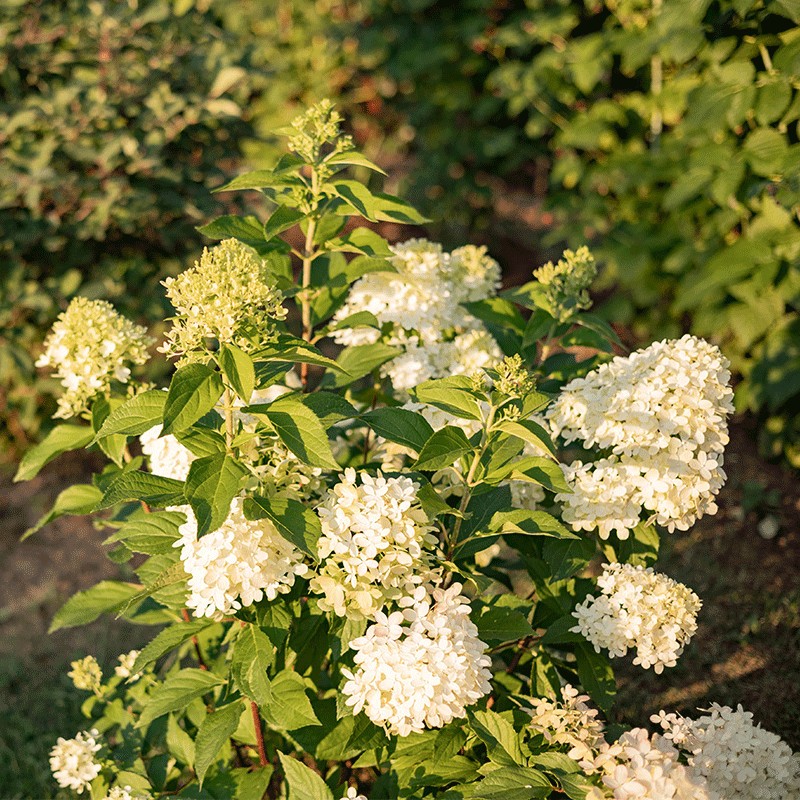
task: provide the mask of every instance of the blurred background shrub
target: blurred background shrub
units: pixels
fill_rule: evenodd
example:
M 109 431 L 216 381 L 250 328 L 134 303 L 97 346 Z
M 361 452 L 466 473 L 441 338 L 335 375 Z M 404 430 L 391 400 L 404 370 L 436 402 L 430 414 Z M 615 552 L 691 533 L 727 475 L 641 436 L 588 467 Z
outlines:
M 219 213 L 208 192 L 223 176 L 272 159 L 271 134 L 308 102 L 331 95 L 346 115 L 361 146 L 389 169 L 407 196 L 438 222 L 431 232 L 449 243 L 512 237 L 535 265 L 565 245 L 592 244 L 604 269 L 608 317 L 625 322 L 641 341 L 691 331 L 720 343 L 739 374 L 737 408 L 757 413 L 762 447 L 800 466 L 800 144 L 800 7 L 797 0 L 456 0 L 183 0 L 12 2 L 0 8 L 0 224 L 10 277 L 3 281 L 0 321 L 9 332 L 0 344 L 1 404 L 20 416 L 10 423 L 34 435 L 29 349 L 12 345 L 40 338 L 59 301 L 77 291 L 118 300 L 126 294 L 138 313 L 163 295 L 146 289 L 202 245 L 193 225 Z M 525 208 L 508 216 L 509 198 Z

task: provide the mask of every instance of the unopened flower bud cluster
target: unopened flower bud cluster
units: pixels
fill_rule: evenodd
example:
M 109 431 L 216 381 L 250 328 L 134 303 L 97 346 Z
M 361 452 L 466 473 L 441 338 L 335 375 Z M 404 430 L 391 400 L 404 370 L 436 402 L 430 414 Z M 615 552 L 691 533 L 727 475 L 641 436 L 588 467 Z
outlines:
M 127 383 L 130 377 L 130 365 L 143 365 L 148 359 L 147 349 L 152 343 L 145 328 L 135 324 L 119 314 L 105 301 L 76 297 L 58 317 L 44 344 L 44 351 L 36 362 L 36 367 L 51 367 L 64 388 L 64 392 L 58 399 L 58 408 L 55 417 L 67 419 L 88 410 L 91 400 L 98 395 L 107 394 L 113 381 Z
M 602 538 L 608 538 L 613 530 L 623 540 L 645 512 L 668 530 L 687 530 L 701 515 L 717 513 L 715 498 L 724 483 L 723 450 L 728 441 L 727 418 L 733 409 L 728 362 L 715 346 L 689 335 L 679 340 L 660 341 L 627 357 L 618 357 L 583 377 L 570 382 L 546 414 L 553 430 L 567 442 L 579 441 L 586 447 L 611 451 L 608 456 L 591 463 L 573 462 L 565 472 L 574 492 L 556 497 L 563 505 L 563 518 L 579 531 L 597 528 Z
M 588 248 L 584 246 L 575 251 L 565 250 L 562 259 L 555 264 L 549 262 L 532 273 L 544 290 L 545 305 L 552 316 L 560 322 L 566 322 L 579 311 L 592 307 L 588 291 L 597 274 L 594 259 Z
M 102 669 L 94 656 L 87 656 L 82 659 L 71 662 L 72 670 L 67 673 L 72 680 L 75 687 L 80 690 L 90 691 L 95 693 L 99 692 L 102 681 Z
M 164 281 L 167 294 L 176 312 L 161 351 L 171 356 L 181 356 L 181 363 L 206 357 L 206 351 L 218 343 L 234 343 L 247 353 L 272 339 L 275 329 L 274 321 L 283 319 L 288 311 L 282 306 L 283 298 L 270 276 L 266 262 L 251 248 L 234 239 L 228 239 L 211 248 L 206 248 L 194 267 Z
M 652 667 L 659 675 L 664 668 L 674 666 L 685 646 L 697 630 L 696 616 L 702 605 L 697 595 L 687 587 L 649 568 L 618 563 L 606 564 L 596 583 L 603 593 L 596 597 L 590 595 L 572 611 L 579 623 L 570 630 L 584 636 L 598 652 L 605 648 L 611 657 L 626 656 L 628 649 L 636 649 L 634 663 L 646 669 Z
M 404 392 L 424 381 L 449 375 L 469 374 L 498 362 L 503 356 L 483 324 L 460 304 L 493 296 L 500 284 L 500 266 L 486 254 L 485 248 L 466 246 L 447 254 L 439 244 L 422 239 L 413 239 L 392 247 L 393 257 L 389 260 L 397 272 L 376 272 L 368 274 L 355 283 L 345 304 L 333 317 L 338 322 L 360 311 L 371 312 L 385 331 L 383 341 L 404 351 L 383 367 L 383 373 L 390 378 L 395 389 Z M 373 328 L 343 329 L 335 334 L 336 342 L 347 345 L 369 344 L 379 340 L 383 334 Z
M 438 728 L 466 715 L 466 708 L 490 691 L 491 659 L 485 654 L 486 646 L 478 637 L 477 627 L 469 619 L 470 605 L 461 594 L 462 585 L 455 583 L 446 589 L 421 586 L 412 595 L 399 602 L 402 609 L 388 614 L 379 611 L 365 635 L 352 641 L 349 646 L 355 651 L 356 671 L 342 670 L 347 680 L 342 690 L 355 715 L 363 710 L 367 717 L 390 733 L 403 736 L 429 728 Z

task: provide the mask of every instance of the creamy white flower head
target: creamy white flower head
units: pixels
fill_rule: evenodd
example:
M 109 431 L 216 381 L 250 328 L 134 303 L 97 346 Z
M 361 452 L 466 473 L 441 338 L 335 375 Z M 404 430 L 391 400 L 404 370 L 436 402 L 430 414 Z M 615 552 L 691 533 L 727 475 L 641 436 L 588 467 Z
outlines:
M 44 351 L 35 363 L 37 367 L 52 367 L 65 389 L 58 402 L 57 418 L 70 418 L 88 409 L 90 402 L 96 395 L 108 393 L 113 380 L 125 384 L 130 376 L 129 364 L 142 365 L 148 360 L 147 349 L 152 343 L 145 328 L 131 322 L 116 312 L 110 304 L 101 300 L 90 300 L 77 296 L 58 317 L 44 344 Z
M 611 657 L 624 656 L 629 649 L 636 649 L 634 663 L 661 673 L 665 667 L 672 667 L 697 629 L 696 616 L 702 605 L 697 595 L 687 587 L 649 568 L 618 563 L 606 564 L 596 583 L 603 593 L 596 598 L 590 595 L 572 611 L 579 623 L 570 630 L 584 636 L 594 647 L 597 652 L 607 648 Z
M 140 436 L 142 451 L 149 459 L 150 472 L 155 475 L 185 481 L 192 463 L 197 458 L 190 450 L 180 443 L 174 435 L 161 436 L 162 426 L 158 424 Z
M 123 787 L 118 786 L 111 788 L 103 800 L 148 800 L 150 795 L 137 790 L 133 790 L 131 786 L 127 785 Z
M 280 536 L 272 523 L 265 519 L 253 521 L 246 519 L 243 512 L 243 498 L 233 499 L 228 517 L 220 527 L 198 539 L 196 521 L 190 508 L 184 506 L 180 510 L 187 514 L 187 522 L 180 527 L 181 539 L 174 544 L 181 547 L 181 559 L 188 576 L 189 595 L 186 605 L 192 609 L 194 616 L 219 619 L 264 598 L 272 601 L 280 594 L 289 592 L 294 584 L 296 577 L 305 575 L 309 568 L 302 562 L 303 556 L 291 543 Z
M 583 769 L 590 775 L 598 775 L 607 791 L 606 796 L 618 800 L 712 800 L 705 781 L 690 767 L 684 765 L 679 761 L 680 753 L 666 738 L 658 735 L 651 736 L 643 728 L 635 728 L 622 735 L 616 743 L 602 745 L 594 757 L 585 759 L 580 762 Z M 732 795 L 727 800 L 735 800 Z
M 74 739 L 66 739 L 59 737 L 55 746 L 51 749 L 49 761 L 51 770 L 56 781 L 62 788 L 69 788 L 81 794 L 101 771 L 101 765 L 94 760 L 95 754 L 101 749 L 101 745 L 95 740 L 99 733 L 95 730 L 88 732 L 79 732 Z
M 176 314 L 161 351 L 169 355 L 182 357 L 180 363 L 207 357 L 207 348 L 215 342 L 235 344 L 249 353 L 254 347 L 251 338 L 258 339 L 257 346 L 270 340 L 275 334 L 275 320 L 283 319 L 288 311 L 282 306 L 283 297 L 271 278 L 266 263 L 253 249 L 234 239 L 227 239 L 212 248 L 205 248 L 198 263 L 175 278 L 167 278 L 163 283 Z
M 137 679 L 141 676 L 139 674 L 133 675 L 132 669 L 140 651 L 135 649 L 124 654 L 120 654 L 118 657 L 119 664 L 115 668 L 115 673 L 118 677 L 130 679 L 130 678 Z
M 451 270 L 453 274 L 453 281 L 461 289 L 461 302 L 471 302 L 481 300 L 496 294 L 501 285 L 501 270 L 498 262 L 489 256 L 485 246 L 465 245 L 451 252 Z
M 71 662 L 72 670 L 67 673 L 72 680 L 75 687 L 81 690 L 98 692 L 100 688 L 102 680 L 102 669 L 94 656 L 89 655 L 82 659 Z
M 740 704 L 736 710 L 714 703 L 704 716 L 692 719 L 662 712 L 650 718 L 664 729 L 664 735 L 676 747 L 686 754 L 687 762 L 695 773 L 706 780 L 711 800 L 792 800 L 800 782 L 800 760 L 780 737 L 754 724 L 752 713 L 745 711 Z
M 330 489 L 317 510 L 323 531 L 317 545 L 322 568 L 311 580 L 311 591 L 323 595 L 318 601 L 321 609 L 354 619 L 372 618 L 387 602 L 410 592 L 431 575 L 428 550 L 437 542 L 430 532 L 434 529 L 417 499 L 418 484 L 406 477 L 387 478 L 380 474 L 375 477 L 363 472 L 357 476 L 355 470 L 347 469 L 337 484 Z
M 589 696 L 580 694 L 575 688 L 568 684 L 561 688 L 561 702 L 545 698 L 531 698 L 532 707 L 527 710 L 531 717 L 530 728 L 544 735 L 546 741 L 550 744 L 568 746 L 568 756 L 577 761 L 592 760 L 596 751 L 605 743 L 603 722 L 597 719 L 598 711 L 588 705 Z
M 715 498 L 726 479 L 722 453 L 728 441 L 727 417 L 733 410 L 728 363 L 717 348 L 690 335 L 679 340 L 658 342 L 627 357 L 619 357 L 568 385 L 546 414 L 555 434 L 563 437 L 566 442 L 581 441 L 585 446 L 611 450 L 611 455 L 592 464 L 574 463 L 568 473 L 574 492 L 556 497 L 565 506 L 564 517 L 577 530 L 599 529 L 601 537 L 606 539 L 612 530 L 625 539 L 644 511 L 669 530 L 687 530 L 700 516 L 717 513 Z
M 419 587 L 401 603 L 403 610 L 388 615 L 378 612 L 375 623 L 368 628 L 365 635 L 352 641 L 349 646 L 355 651 L 355 672 L 342 669 L 347 681 L 342 690 L 355 715 L 363 710 L 367 717 L 390 733 L 403 736 L 429 728 L 438 728 L 466 715 L 466 708 L 490 691 L 491 659 L 485 654 L 486 646 L 478 637 L 477 627 L 469 619 L 470 605 L 461 594 L 462 585 L 455 583 L 447 589 Z
M 358 790 L 354 787 L 348 787 L 346 794 L 342 796 L 341 800 L 368 800 L 364 795 L 358 793 Z

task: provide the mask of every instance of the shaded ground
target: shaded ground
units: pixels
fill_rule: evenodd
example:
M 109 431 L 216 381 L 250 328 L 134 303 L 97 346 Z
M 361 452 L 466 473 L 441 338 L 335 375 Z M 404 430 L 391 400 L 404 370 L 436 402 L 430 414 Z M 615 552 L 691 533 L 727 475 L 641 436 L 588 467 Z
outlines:
M 713 701 L 731 705 L 741 702 L 767 728 L 781 735 L 796 750 L 800 750 L 800 489 L 796 474 L 759 460 L 749 431 L 739 424 L 735 425 L 726 463 L 729 480 L 720 497 L 720 513 L 701 521 L 691 532 L 664 537 L 658 569 L 691 586 L 704 599 L 699 631 L 675 668 L 657 676 L 622 659 L 616 661 L 620 683 L 619 721 L 641 725 L 649 714 L 662 708 L 691 713 Z M 21 544 L 18 536 L 44 512 L 63 486 L 84 480 L 93 463 L 89 456 L 52 464 L 32 483 L 13 486 L 7 476 L 0 479 L 0 799 L 57 797 L 47 767 L 47 752 L 58 736 L 71 736 L 84 725 L 79 709 L 83 695 L 72 688 L 66 673 L 70 661 L 91 652 L 106 666 L 112 665 L 117 654 L 146 642 L 152 631 L 106 619 L 87 627 L 45 635 L 52 615 L 68 596 L 104 578 L 120 576 L 120 568 L 105 559 L 101 545 L 103 534 L 82 518 L 62 518 Z M 758 532 L 758 523 L 766 517 L 774 517 L 781 526 L 776 538 L 766 540 Z

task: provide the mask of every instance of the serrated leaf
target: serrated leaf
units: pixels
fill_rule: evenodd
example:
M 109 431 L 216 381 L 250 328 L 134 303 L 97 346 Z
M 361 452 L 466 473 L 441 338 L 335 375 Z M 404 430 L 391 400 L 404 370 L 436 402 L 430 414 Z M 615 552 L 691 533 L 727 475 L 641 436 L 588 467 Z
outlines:
M 480 639 L 488 644 L 495 644 L 522 639 L 532 634 L 534 630 L 523 613 L 517 609 L 502 605 L 493 600 L 474 606 L 473 620 L 478 628 Z
M 288 185 L 292 182 L 292 178 L 285 175 L 281 175 L 277 171 L 263 170 L 257 170 L 238 176 L 225 184 L 213 190 L 214 193 L 226 191 L 243 190 L 256 190 L 268 188 L 279 188 Z
M 181 763 L 185 764 L 191 768 L 194 764 L 195 754 L 195 744 L 193 739 L 188 735 L 184 729 L 179 726 L 173 714 L 168 716 L 166 738 L 167 751 Z
M 321 526 L 318 516 L 305 504 L 290 498 L 253 496 L 245 499 L 244 512 L 247 519 L 257 519 L 268 518 L 273 522 L 281 536 L 311 557 L 314 561 L 318 561 L 317 542 L 322 533 Z
M 321 725 L 306 694 L 306 688 L 302 677 L 292 670 L 282 670 L 270 681 L 271 703 L 260 710 L 267 721 L 274 727 L 284 730 L 292 730 L 311 725 Z
M 86 447 L 94 439 L 94 434 L 91 428 L 79 425 L 63 424 L 52 429 L 40 443 L 30 448 L 23 456 L 13 480 L 17 482 L 29 480 L 36 476 L 43 467 L 62 453 Z
M 521 480 L 536 483 L 555 493 L 563 493 L 568 494 L 573 491 L 567 483 L 562 470 L 558 463 L 543 457 L 525 457 L 509 465 L 508 474 L 504 477 L 511 480 Z
M 502 767 L 492 772 L 481 781 L 465 787 L 463 797 L 478 800 L 532 800 L 549 797 L 553 788 L 544 774 L 531 768 L 523 767 Z
M 106 539 L 104 543 L 122 542 L 133 551 L 152 555 L 171 552 L 175 543 L 180 537 L 178 529 L 185 521 L 185 515 L 181 513 L 172 511 L 160 511 L 145 514 L 124 523 L 120 529 Z
M 264 236 L 268 240 L 289 229 L 305 218 L 306 214 L 298 209 L 287 206 L 279 206 L 272 214 L 264 225 Z
M 542 556 L 551 569 L 553 580 L 564 580 L 583 570 L 593 558 L 596 551 L 596 545 L 594 539 L 587 536 L 569 540 L 563 540 L 547 539 L 544 543 L 542 549 Z
M 181 505 L 185 503 L 184 490 L 184 482 L 136 470 L 129 472 L 124 472 L 111 483 L 96 506 L 96 510 L 102 510 L 121 502 L 142 501 L 149 505 L 162 508 Z
M 227 453 L 216 454 L 192 461 L 186 481 L 185 496 L 194 513 L 197 523 L 197 537 L 201 536 L 220 527 L 227 518 L 233 498 L 238 494 L 242 478 L 247 474 L 247 469 Z
M 437 471 L 451 465 L 461 457 L 472 452 L 473 446 L 461 428 L 448 425 L 433 433 L 424 445 L 414 465 L 415 470 Z
M 386 240 L 373 230 L 363 227 L 358 227 L 329 242 L 329 247 L 338 251 L 356 253 L 369 259 L 374 263 L 363 262 L 351 261 L 347 271 L 348 283 L 370 271 L 395 271 L 391 264 L 386 260 L 392 253 Z
M 213 409 L 223 392 L 224 386 L 219 374 L 208 366 L 198 363 L 190 363 L 176 371 L 171 380 L 163 413 L 163 435 L 187 428 Z
M 164 629 L 140 651 L 131 670 L 132 674 L 136 674 L 146 667 L 182 644 L 193 636 L 211 626 L 217 624 L 211 620 L 204 619 L 190 622 L 179 622 Z
M 86 591 L 79 592 L 71 597 L 59 610 L 54 617 L 49 629 L 50 633 L 63 628 L 73 627 L 90 623 L 99 617 L 102 613 L 113 612 L 130 601 L 141 589 L 140 585 L 115 581 L 102 581 Z
M 336 388 L 344 387 L 367 375 L 402 352 L 399 348 L 391 347 L 379 342 L 374 344 L 362 345 L 347 347 L 340 353 L 337 359 L 337 363 L 340 368 L 340 374 L 331 377 L 329 382 Z
M 518 734 L 511 723 L 499 714 L 491 710 L 476 710 L 468 714 L 471 728 L 486 745 L 490 759 L 501 766 L 524 765 L 526 761 L 522 751 Z
M 502 420 L 498 425 L 499 429 L 524 441 L 555 458 L 555 447 L 550 437 L 545 429 L 533 420 Z
M 34 526 L 26 530 L 20 538 L 20 541 L 24 541 L 45 526 L 59 517 L 66 515 L 81 515 L 93 512 L 102 496 L 101 491 L 91 484 L 76 484 L 63 490 L 59 494 L 50 510 L 37 521 Z
M 194 455 L 198 457 L 204 457 L 217 454 L 226 450 L 226 443 L 224 437 L 215 430 L 203 427 L 198 424 L 174 434 L 176 439 Z
M 361 154 L 355 151 L 345 151 L 347 152 L 336 153 L 330 156 L 325 160 L 327 164 L 339 166 L 352 166 L 363 167 L 383 175 L 388 174 L 373 162 Z
M 111 412 L 105 420 L 96 435 L 95 441 L 111 435 L 122 434 L 129 436 L 141 434 L 162 423 L 164 409 L 167 398 L 167 393 L 159 390 L 149 390 L 140 393 L 127 400 Z
M 237 728 L 242 714 L 245 710 L 241 701 L 237 701 L 208 714 L 200 725 L 195 743 L 195 771 L 201 787 L 207 771 L 224 745 Z
M 396 407 L 385 407 L 372 410 L 362 415 L 361 419 L 366 422 L 376 434 L 390 441 L 398 443 L 419 453 L 434 433 L 433 429 L 424 417 L 420 414 L 407 409 Z
M 278 753 L 289 789 L 288 800 L 334 800 L 332 792 L 319 775 L 304 764 L 282 753 Z
M 333 455 L 325 429 L 319 419 L 310 408 L 294 397 L 284 395 L 265 408 L 263 413 L 269 420 L 284 445 L 303 462 L 312 466 L 326 469 L 339 470 L 340 468 Z
M 165 682 L 156 688 L 145 703 L 139 720 L 135 726 L 139 728 L 144 728 L 157 718 L 173 711 L 182 710 L 193 700 L 210 692 L 225 681 L 210 671 L 193 668 L 185 668 L 168 677 Z
M 221 345 L 217 357 L 221 370 L 239 396 L 245 403 L 249 402 L 255 387 L 255 370 L 252 358 L 234 345 L 229 343 Z
M 322 390 L 318 390 L 311 393 L 302 395 L 299 400 L 310 409 L 319 419 L 325 430 L 333 426 L 333 425 L 346 419 L 352 419 L 358 416 L 357 410 L 346 400 L 340 395 Z
M 612 668 L 607 657 L 595 652 L 592 646 L 586 643 L 576 644 L 575 651 L 578 674 L 581 684 L 601 710 L 607 714 L 612 704 L 616 693 L 616 685 Z
M 578 625 L 577 619 L 570 613 L 557 619 L 548 626 L 540 641 L 541 644 L 567 644 L 586 643 L 586 639 L 580 633 L 570 630 Z
M 481 411 L 478 400 L 473 390 L 471 380 L 461 375 L 422 382 L 411 391 L 412 397 L 419 402 L 428 404 L 452 414 L 459 418 L 478 420 L 482 419 Z
M 219 240 L 231 237 L 251 246 L 259 246 L 265 242 L 262 223 L 254 216 L 250 215 L 244 217 L 233 215 L 223 215 L 202 226 L 195 228 L 198 232 L 209 238 Z
M 277 361 L 282 362 L 305 363 L 332 369 L 336 372 L 344 372 L 336 361 L 325 356 L 316 348 L 303 340 L 287 334 L 280 334 L 276 343 L 262 348 L 253 355 L 254 361 Z
M 580 537 L 568 529 L 552 515 L 545 511 L 522 509 L 515 509 L 510 511 L 499 511 L 492 516 L 488 527 L 489 531 L 495 533 L 528 535 L 554 537 L 561 539 L 579 539 Z

